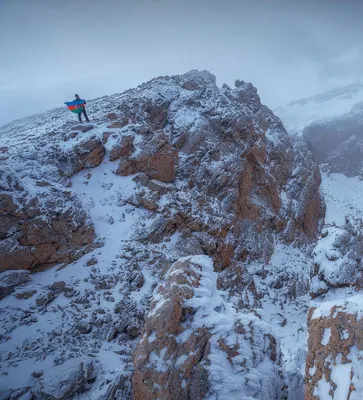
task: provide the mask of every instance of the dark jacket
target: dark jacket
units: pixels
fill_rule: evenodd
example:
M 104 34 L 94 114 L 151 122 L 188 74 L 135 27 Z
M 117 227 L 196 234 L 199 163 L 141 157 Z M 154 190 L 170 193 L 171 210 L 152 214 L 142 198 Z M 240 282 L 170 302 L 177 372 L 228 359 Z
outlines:
M 84 101 L 84 104 L 86 104 L 86 100 L 79 98 L 75 98 L 75 101 L 82 100 Z

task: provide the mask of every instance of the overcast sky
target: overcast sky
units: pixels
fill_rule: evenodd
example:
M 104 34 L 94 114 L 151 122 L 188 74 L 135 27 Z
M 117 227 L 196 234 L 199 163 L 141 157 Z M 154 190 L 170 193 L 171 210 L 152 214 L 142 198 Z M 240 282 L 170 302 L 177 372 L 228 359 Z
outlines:
M 232 85 L 236 78 L 251 82 L 257 87 L 263 102 L 273 108 L 294 100 L 354 82 L 363 82 L 363 20 L 363 0 L 120 0 L 0 0 L 0 125 L 18 118 L 61 106 L 76 93 L 87 99 L 122 91 L 157 76 L 184 73 L 191 69 L 208 69 L 216 75 L 219 84 L 227 83 Z

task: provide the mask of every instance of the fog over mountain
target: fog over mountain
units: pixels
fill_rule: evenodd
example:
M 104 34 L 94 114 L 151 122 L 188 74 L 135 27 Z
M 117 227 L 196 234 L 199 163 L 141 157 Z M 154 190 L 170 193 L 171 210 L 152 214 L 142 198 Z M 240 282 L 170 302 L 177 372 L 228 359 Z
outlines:
M 359 1 L 320 0 L 314 1 L 261 0 L 257 2 L 244 0 L 208 1 L 143 0 L 127 1 L 106 0 L 101 2 L 74 1 L 51 2 L 43 0 L 0 0 L 0 126 L 14 119 L 60 106 L 77 92 L 87 99 L 122 91 L 156 76 L 177 74 L 192 69 L 208 69 L 216 75 L 220 85 L 225 82 L 231 85 L 238 78 L 252 82 L 258 89 L 264 103 L 273 108 L 303 97 L 307 97 L 349 84 L 363 81 L 361 67 L 363 59 L 361 42 L 362 32 L 361 19 L 363 4 Z

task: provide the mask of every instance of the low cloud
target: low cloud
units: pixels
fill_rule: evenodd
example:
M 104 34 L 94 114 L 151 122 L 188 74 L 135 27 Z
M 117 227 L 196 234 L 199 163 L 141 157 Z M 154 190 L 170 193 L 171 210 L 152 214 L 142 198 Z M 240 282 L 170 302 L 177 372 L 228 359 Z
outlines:
M 87 99 L 122 91 L 157 76 L 183 73 L 191 69 L 208 69 L 216 75 L 219 85 L 225 82 L 231 85 L 237 78 L 252 82 L 258 89 L 263 101 L 272 108 L 285 104 L 290 101 L 354 82 L 363 81 L 361 67 L 363 60 L 361 40 L 363 33 L 361 21 L 363 5 L 360 1 L 310 0 L 302 2 L 295 0 L 227 0 L 222 2 L 214 0 L 152 0 L 105 0 L 101 2 L 78 1 L 76 7 L 73 1 L 51 2 L 44 0 L 0 1 L 0 125 L 20 117 L 47 110 L 55 105 L 61 106 L 77 92 Z

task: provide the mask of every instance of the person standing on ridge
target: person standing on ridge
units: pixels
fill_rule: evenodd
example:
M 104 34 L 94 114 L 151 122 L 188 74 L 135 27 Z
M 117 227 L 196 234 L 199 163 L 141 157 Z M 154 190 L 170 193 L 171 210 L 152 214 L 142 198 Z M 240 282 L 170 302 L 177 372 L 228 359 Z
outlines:
M 84 115 L 87 122 L 89 122 L 89 121 L 85 108 L 86 101 L 84 99 L 84 103 L 82 112 Z M 81 100 L 78 94 L 75 94 L 75 99 L 76 101 Z M 81 112 L 80 114 L 79 112 L 78 117 L 80 122 L 82 122 Z

